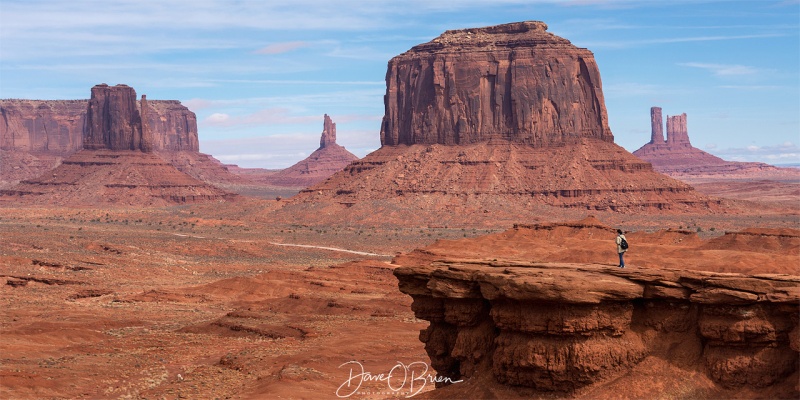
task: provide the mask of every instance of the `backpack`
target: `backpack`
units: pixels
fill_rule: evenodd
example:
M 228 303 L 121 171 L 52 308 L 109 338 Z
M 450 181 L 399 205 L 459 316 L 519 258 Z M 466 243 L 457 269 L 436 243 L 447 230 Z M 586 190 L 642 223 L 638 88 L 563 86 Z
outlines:
M 627 250 L 629 246 L 627 240 L 626 242 L 625 238 L 622 238 L 620 244 L 620 248 L 623 250 Z

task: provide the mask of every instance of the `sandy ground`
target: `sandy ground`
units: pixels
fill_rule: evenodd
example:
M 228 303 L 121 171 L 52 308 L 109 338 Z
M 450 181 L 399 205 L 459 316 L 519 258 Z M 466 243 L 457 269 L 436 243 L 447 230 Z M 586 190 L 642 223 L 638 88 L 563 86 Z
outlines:
M 234 203 L 135 209 L 2 207 L 0 215 L 0 398 L 335 398 L 346 393 L 351 398 L 396 398 L 433 389 L 431 384 L 413 388 L 397 374 L 430 363 L 418 334 L 428 323 L 414 318 L 409 297 L 398 292 L 391 256 L 435 243 L 448 248 L 458 244 L 450 240 L 476 237 L 501 238 L 509 224 L 488 227 L 424 225 L 392 221 L 372 225 L 342 224 L 320 226 L 308 215 L 305 223 L 276 223 L 269 215 L 279 202 L 252 199 Z M 751 227 L 778 228 L 797 227 L 798 216 L 789 203 L 778 201 L 748 215 L 679 215 L 665 216 L 592 213 L 605 224 L 643 233 L 669 228 L 698 232 L 697 241 L 718 238 L 726 231 Z M 547 215 L 520 215 L 519 223 L 582 219 L 588 213 L 571 210 Z M 591 246 L 568 261 L 611 263 L 599 241 Z M 680 264 L 681 252 L 669 248 L 658 254 L 674 266 Z M 379 379 L 394 370 L 391 384 L 400 391 L 387 390 L 388 381 Z

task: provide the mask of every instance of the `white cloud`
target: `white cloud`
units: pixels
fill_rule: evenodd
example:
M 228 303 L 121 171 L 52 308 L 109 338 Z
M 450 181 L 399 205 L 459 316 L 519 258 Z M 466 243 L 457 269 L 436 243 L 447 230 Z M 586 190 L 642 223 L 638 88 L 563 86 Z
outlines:
M 724 159 L 734 161 L 751 161 L 771 163 L 800 163 L 800 148 L 791 141 L 786 141 L 780 144 L 765 146 L 751 145 L 741 148 L 735 148 L 717 149 L 714 154 Z
M 207 117 L 205 121 L 213 125 L 223 125 L 228 121 L 230 120 L 230 116 L 228 114 L 220 113 L 214 113 Z
M 756 68 L 748 66 L 739 65 L 707 63 L 691 62 L 685 63 L 678 63 L 678 65 L 696 68 L 704 69 L 718 76 L 725 76 L 748 75 L 756 74 L 760 71 Z
M 286 53 L 297 49 L 305 47 L 309 47 L 309 43 L 302 41 L 291 41 L 293 42 L 274 43 L 255 51 L 254 53 L 259 54 L 265 54 L 270 55 Z

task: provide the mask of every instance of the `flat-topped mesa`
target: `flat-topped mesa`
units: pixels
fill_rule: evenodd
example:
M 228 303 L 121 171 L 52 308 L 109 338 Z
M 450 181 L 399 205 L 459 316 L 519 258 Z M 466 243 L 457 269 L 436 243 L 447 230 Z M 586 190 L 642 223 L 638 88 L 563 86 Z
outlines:
M 450 145 L 477 143 L 499 139 L 538 146 L 547 146 L 589 138 L 613 142 L 603 98 L 600 74 L 592 52 L 572 45 L 569 41 L 546 31 L 547 26 L 544 22 L 528 21 L 480 28 L 447 31 L 431 41 L 417 46 L 389 61 L 386 79 L 385 113 L 381 130 L 381 145 L 441 144 Z
M 320 141 L 320 149 L 324 148 L 332 144 L 336 144 L 336 124 L 332 122 L 331 118 L 326 114 L 324 114 L 324 126 Z

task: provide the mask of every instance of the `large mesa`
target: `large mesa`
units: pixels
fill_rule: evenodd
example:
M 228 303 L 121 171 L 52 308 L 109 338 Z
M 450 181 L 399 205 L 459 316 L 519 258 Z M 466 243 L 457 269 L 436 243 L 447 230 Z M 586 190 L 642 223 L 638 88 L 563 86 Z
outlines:
M 689 186 L 654 171 L 650 166 L 614 143 L 608 123 L 599 71 L 592 53 L 546 31 L 545 23 L 531 21 L 480 28 L 448 31 L 428 43 L 418 45 L 389 61 L 386 79 L 385 111 L 381 131 L 381 148 L 320 183 L 300 193 L 292 200 L 293 206 L 338 218 L 337 212 L 345 206 L 347 219 L 370 220 L 383 215 L 376 207 L 402 218 L 445 221 L 449 218 L 497 223 L 504 214 L 512 219 L 539 206 L 622 211 L 660 210 L 708 210 L 719 203 L 697 193 Z M 409 211 L 403 218 L 400 210 Z

